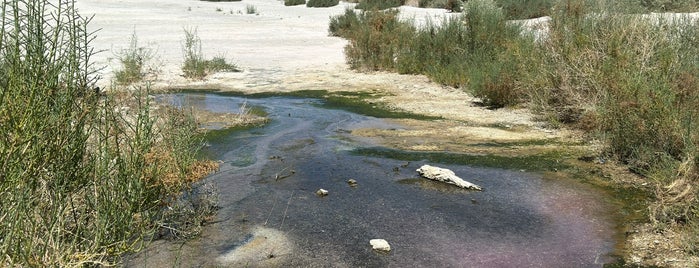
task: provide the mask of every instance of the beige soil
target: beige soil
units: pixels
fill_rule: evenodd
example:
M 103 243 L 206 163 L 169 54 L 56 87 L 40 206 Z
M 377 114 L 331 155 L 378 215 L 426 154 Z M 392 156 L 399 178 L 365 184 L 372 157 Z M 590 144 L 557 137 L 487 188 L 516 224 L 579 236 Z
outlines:
M 425 76 L 403 75 L 388 73 L 358 73 L 348 69 L 343 52 L 346 40 L 329 36 L 327 30 L 330 16 L 340 14 L 351 4 L 343 2 L 338 6 L 330 8 L 285 7 L 280 0 L 245 0 L 241 2 L 207 2 L 192 0 L 163 1 L 159 0 L 78 0 L 78 9 L 85 15 L 95 15 L 89 27 L 98 31 L 92 45 L 103 51 L 93 58 L 97 67 L 106 67 L 98 72 L 102 78 L 99 83 L 102 88 L 111 88 L 112 72 L 120 67 L 115 54 L 128 47 L 132 33 L 136 33 L 140 46 L 152 49 L 155 55 L 149 62 L 149 79 L 153 88 L 161 90 L 194 89 L 213 89 L 248 93 L 267 92 L 288 92 L 302 90 L 326 90 L 332 92 L 344 91 L 377 93 L 380 97 L 370 101 L 380 105 L 424 115 L 441 116 L 443 120 L 425 121 L 404 119 L 395 121 L 405 126 L 404 130 L 391 130 L 366 128 L 352 130 L 355 135 L 371 138 L 384 145 L 403 149 L 433 151 L 444 150 L 473 153 L 512 155 L 530 155 L 552 150 L 572 150 L 588 154 L 597 148 L 580 141 L 580 135 L 573 131 L 545 128 L 530 111 L 521 108 L 489 110 L 476 104 L 479 100 L 461 90 L 443 86 L 430 82 Z M 224 56 L 242 68 L 243 72 L 214 74 L 201 81 L 186 80 L 181 73 L 183 29 L 195 29 L 202 42 L 202 51 L 206 57 Z M 641 239 L 649 230 L 640 229 L 628 239 L 634 262 L 656 264 L 652 256 L 662 255 L 664 251 L 656 251 L 664 239 Z M 401 7 L 401 15 L 418 23 L 440 20 L 450 15 L 445 10 Z M 684 266 L 687 256 L 678 256 L 669 261 L 658 261 L 659 265 Z M 216 115 L 206 114 L 207 121 L 227 121 Z M 247 5 L 253 5 L 259 14 L 246 14 Z M 508 146 L 478 146 L 489 143 L 500 143 Z

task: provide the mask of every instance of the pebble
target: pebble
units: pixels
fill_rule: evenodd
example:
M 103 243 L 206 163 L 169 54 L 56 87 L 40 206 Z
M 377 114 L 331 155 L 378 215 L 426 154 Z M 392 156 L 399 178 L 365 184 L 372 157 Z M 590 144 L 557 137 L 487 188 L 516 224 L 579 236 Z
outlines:
M 386 240 L 382 239 L 371 239 L 370 242 L 370 244 L 374 250 L 382 251 L 387 252 L 391 250 L 391 248 L 389 244 Z
M 327 190 L 320 188 L 322 189 L 317 190 L 316 193 L 319 196 L 327 196 L 329 192 Z

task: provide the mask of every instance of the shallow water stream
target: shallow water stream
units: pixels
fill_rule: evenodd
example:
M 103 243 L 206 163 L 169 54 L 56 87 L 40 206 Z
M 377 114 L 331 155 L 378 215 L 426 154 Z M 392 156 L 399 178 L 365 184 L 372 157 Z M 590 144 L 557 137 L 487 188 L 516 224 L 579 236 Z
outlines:
M 614 211 L 618 211 L 605 193 L 583 183 L 560 179 L 548 179 L 539 174 L 504 169 L 486 168 L 421 161 L 406 161 L 368 156 L 357 149 L 375 148 L 376 144 L 350 135 L 351 129 L 361 127 L 402 128 L 379 119 L 321 107 L 321 100 L 292 98 L 247 99 L 209 94 L 181 94 L 158 97 L 186 107 L 192 106 L 216 112 L 237 112 L 242 104 L 264 107 L 272 121 L 265 127 L 232 132 L 220 131 L 209 140 L 205 153 L 224 162 L 220 171 L 207 179 L 218 191 L 220 209 L 214 222 L 205 227 L 201 236 L 189 241 L 157 241 L 129 264 L 134 266 L 233 267 L 599 267 L 614 260 L 612 255 L 619 238 Z M 458 176 L 484 187 L 482 192 L 470 191 L 418 178 L 417 170 L 423 163 L 452 169 Z M 369 240 L 376 238 L 387 239 L 392 249 L 388 254 L 371 250 Z M 328 190 L 330 194 L 321 198 L 314 193 L 320 188 Z M 348 186 L 347 179 L 356 179 L 357 187 Z

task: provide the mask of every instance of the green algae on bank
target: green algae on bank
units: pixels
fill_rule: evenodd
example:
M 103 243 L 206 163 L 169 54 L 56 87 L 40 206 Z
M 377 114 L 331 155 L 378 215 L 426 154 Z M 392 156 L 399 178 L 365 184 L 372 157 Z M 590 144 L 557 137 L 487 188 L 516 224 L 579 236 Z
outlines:
M 304 90 L 288 92 L 247 93 L 240 91 L 197 90 L 183 90 L 182 93 L 204 93 L 224 96 L 241 97 L 259 99 L 274 97 L 305 98 L 319 99 L 323 101 L 318 107 L 322 108 L 342 110 L 362 115 L 380 118 L 407 119 L 430 120 L 442 119 L 440 117 L 423 115 L 388 107 L 384 104 L 374 102 L 372 100 L 387 95 L 380 93 L 343 91 L 331 92 L 324 90 Z
M 464 165 L 476 167 L 483 167 L 530 171 L 556 171 L 564 169 L 569 166 L 562 161 L 563 154 L 558 152 L 550 152 L 539 155 L 533 155 L 513 157 L 494 155 L 479 155 L 458 153 L 438 152 L 429 152 L 407 151 L 378 147 L 371 148 L 360 148 L 352 151 L 353 154 L 366 156 L 386 158 L 407 161 L 420 161 L 424 160 L 435 163 Z

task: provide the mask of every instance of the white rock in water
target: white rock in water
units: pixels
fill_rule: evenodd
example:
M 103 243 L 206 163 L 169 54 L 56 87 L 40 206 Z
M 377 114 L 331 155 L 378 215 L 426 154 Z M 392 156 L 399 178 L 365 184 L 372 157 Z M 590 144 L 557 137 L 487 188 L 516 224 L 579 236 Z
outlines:
M 441 168 L 428 165 L 424 165 L 417 170 L 420 174 L 422 176 L 428 179 L 440 181 L 451 184 L 455 185 L 462 188 L 478 190 L 483 190 L 480 186 L 474 184 L 466 181 L 457 176 L 456 176 L 454 172 L 448 169 Z
M 391 250 L 390 246 L 386 240 L 382 239 L 371 239 L 370 242 L 370 244 L 374 250 L 385 251 L 387 252 Z
M 328 195 L 329 192 L 327 190 L 320 188 L 322 189 L 317 190 L 316 193 L 319 196 L 324 196 Z

